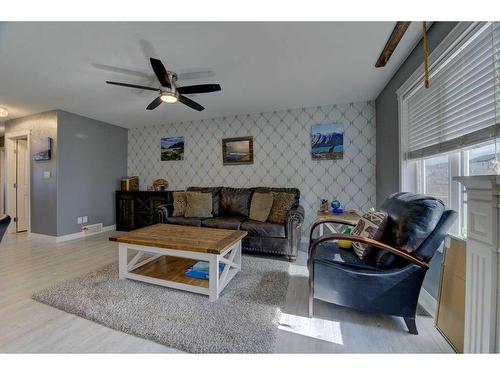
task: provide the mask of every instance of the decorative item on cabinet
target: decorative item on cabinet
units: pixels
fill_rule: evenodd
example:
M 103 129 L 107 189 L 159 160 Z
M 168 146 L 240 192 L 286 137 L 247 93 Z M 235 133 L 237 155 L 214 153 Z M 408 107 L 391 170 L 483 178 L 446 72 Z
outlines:
M 167 190 L 169 184 L 167 180 L 162 178 L 160 178 L 155 180 L 154 180 L 152 185 L 154 191 L 163 191 Z
M 131 177 L 126 177 L 122 179 L 121 180 L 121 190 L 124 191 L 135 191 L 139 190 L 139 177 L 137 176 L 129 176 Z

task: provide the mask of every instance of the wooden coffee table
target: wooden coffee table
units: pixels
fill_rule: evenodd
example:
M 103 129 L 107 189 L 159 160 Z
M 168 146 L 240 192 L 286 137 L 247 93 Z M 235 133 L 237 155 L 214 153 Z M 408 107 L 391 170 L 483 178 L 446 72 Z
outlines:
M 241 240 L 247 235 L 245 231 L 163 224 L 159 224 L 111 237 L 110 241 L 119 242 L 119 279 L 130 279 L 192 292 L 208 295 L 210 301 L 217 300 L 220 293 L 241 268 Z M 185 270 L 200 260 L 209 262 L 209 280 L 196 279 L 184 276 Z M 224 265 L 223 272 L 219 272 L 220 263 Z M 129 251 L 135 252 L 135 254 L 129 258 Z

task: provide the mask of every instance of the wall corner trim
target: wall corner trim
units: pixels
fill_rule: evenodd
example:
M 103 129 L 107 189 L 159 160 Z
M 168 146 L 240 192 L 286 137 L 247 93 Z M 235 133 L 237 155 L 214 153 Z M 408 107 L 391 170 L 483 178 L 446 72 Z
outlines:
M 436 317 L 437 311 L 437 307 L 438 303 L 436 299 L 429 294 L 424 288 L 422 288 L 419 297 L 418 304 L 425 310 L 434 318 Z

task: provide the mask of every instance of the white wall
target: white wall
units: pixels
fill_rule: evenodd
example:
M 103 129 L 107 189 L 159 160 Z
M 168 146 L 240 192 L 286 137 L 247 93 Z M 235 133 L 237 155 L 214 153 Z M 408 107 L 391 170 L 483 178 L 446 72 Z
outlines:
M 375 206 L 375 107 L 372 101 L 265 113 L 144 127 L 131 129 L 128 138 L 128 175 L 139 175 L 142 190 L 155 179 L 161 177 L 166 178 L 170 184 L 169 189 L 183 189 L 189 186 L 222 186 L 243 187 L 266 186 L 297 187 L 301 192 L 301 203 L 306 210 L 305 235 L 319 207 L 319 198 L 338 199 L 347 207 L 365 210 Z M 345 125 L 344 160 L 313 161 L 311 157 L 310 134 L 312 124 L 339 122 Z M 222 166 L 221 138 L 240 136 L 254 136 L 254 165 Z M 185 153 L 183 161 L 160 161 L 160 137 L 185 136 Z M 168 114 L 168 105 L 158 108 Z

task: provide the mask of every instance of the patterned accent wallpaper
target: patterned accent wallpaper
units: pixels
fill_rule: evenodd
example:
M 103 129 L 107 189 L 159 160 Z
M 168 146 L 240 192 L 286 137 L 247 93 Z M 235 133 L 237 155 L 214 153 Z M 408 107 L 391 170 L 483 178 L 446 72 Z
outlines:
M 161 177 L 169 180 L 169 189 L 183 189 L 189 186 L 216 186 L 249 187 L 257 186 L 296 187 L 301 190 L 301 204 L 305 207 L 306 217 L 303 231 L 305 240 L 320 204 L 320 198 L 338 199 L 348 208 L 354 208 L 363 211 L 375 206 L 376 185 L 375 176 L 375 103 L 370 101 L 272 112 L 152 126 L 129 129 L 128 139 L 128 175 L 139 175 L 141 189 L 146 189 L 154 179 Z M 311 126 L 318 123 L 343 123 L 345 128 L 344 141 L 344 156 L 342 160 L 311 160 Z M 254 165 L 222 166 L 222 138 L 254 136 Z M 184 161 L 160 161 L 160 138 L 184 135 L 185 146 Z

